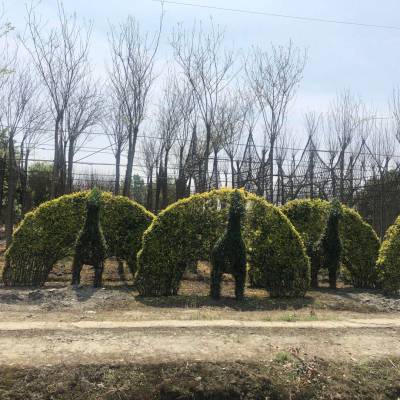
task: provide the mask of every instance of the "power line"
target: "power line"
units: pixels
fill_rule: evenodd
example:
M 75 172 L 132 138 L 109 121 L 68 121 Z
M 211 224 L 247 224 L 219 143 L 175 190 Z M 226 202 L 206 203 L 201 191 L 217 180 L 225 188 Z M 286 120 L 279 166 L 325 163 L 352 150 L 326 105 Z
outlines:
M 304 22 L 325 23 L 355 26 L 359 27 L 368 28 L 391 30 L 395 30 L 399 31 L 400 27 L 398 26 L 375 24 L 365 23 L 361 22 L 331 19 L 312 17 L 300 16 L 277 13 L 244 9 L 231 8 L 214 6 L 192 3 L 174 1 L 166 0 L 152 0 L 159 3 L 161 3 L 182 6 L 187 6 L 214 10 L 248 14 L 251 15 L 259 15 L 264 16 L 281 18 L 295 20 Z

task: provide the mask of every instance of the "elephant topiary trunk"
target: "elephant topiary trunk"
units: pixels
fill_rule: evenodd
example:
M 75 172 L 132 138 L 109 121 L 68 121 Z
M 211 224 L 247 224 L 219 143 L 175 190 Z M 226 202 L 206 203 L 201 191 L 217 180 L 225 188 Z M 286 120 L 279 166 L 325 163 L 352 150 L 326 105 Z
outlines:
M 93 266 L 95 272 L 94 283 L 94 287 L 101 287 L 102 283 L 102 277 L 104 262 L 107 252 L 107 248 L 106 243 L 100 223 L 101 192 L 96 189 L 93 189 L 88 197 L 86 205 L 86 215 L 83 227 L 78 236 L 75 247 L 75 252 L 72 269 L 72 284 L 75 285 L 80 283 L 80 275 L 83 265 L 89 265 Z
M 325 229 L 318 243 L 318 248 L 322 257 L 323 266 L 327 268 L 329 273 L 329 284 L 331 289 L 336 289 L 337 275 L 339 271 L 342 253 L 342 244 L 339 232 L 339 223 L 343 215 L 342 206 L 338 200 L 334 199 L 331 203 L 330 209 Z
M 244 295 L 244 289 L 246 278 L 246 249 L 244 241 L 242 237 L 241 228 L 241 221 L 245 211 L 244 201 L 240 192 L 236 190 L 231 194 L 231 202 L 229 212 L 229 216 L 228 225 L 224 235 L 220 237 L 212 251 L 211 256 L 212 271 L 211 272 L 211 297 L 215 299 L 220 299 L 221 283 L 222 273 L 229 273 L 233 275 L 235 279 L 235 293 L 236 299 L 241 300 Z

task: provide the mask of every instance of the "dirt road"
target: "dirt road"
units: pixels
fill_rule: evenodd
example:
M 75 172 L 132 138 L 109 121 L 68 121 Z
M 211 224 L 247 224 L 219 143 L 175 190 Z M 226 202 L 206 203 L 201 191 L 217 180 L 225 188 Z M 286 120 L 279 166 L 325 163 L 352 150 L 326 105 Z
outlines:
M 300 321 L 296 322 L 264 321 L 205 320 L 198 321 L 166 320 L 140 321 L 82 321 L 74 322 L 32 321 L 0 322 L 0 365 L 31 366 L 66 364 L 79 364 L 135 362 L 140 363 L 183 361 L 265 361 L 273 359 L 280 352 L 295 352 L 305 358 L 316 356 L 329 360 L 360 361 L 368 359 L 381 358 L 400 357 L 400 318 L 355 319 L 332 321 Z

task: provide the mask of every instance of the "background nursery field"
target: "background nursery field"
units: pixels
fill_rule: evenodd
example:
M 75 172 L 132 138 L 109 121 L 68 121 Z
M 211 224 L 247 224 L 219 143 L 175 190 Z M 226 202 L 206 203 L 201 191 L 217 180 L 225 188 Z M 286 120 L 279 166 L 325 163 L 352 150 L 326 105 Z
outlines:
M 222 0 L 56 0 L 3 0 L 0 15 L 0 400 L 279 400 L 400 399 L 400 171 L 399 0 L 349 0 L 322 1 Z

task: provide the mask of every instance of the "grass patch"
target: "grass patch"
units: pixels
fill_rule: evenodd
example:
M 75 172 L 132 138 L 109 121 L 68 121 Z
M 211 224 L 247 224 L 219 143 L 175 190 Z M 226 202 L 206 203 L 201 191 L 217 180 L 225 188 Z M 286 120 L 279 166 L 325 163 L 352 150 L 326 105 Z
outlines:
M 289 322 L 293 322 L 298 321 L 298 318 L 296 314 L 294 313 L 288 313 L 290 314 L 285 314 L 279 317 L 280 320 L 282 321 Z
M 291 354 L 290 353 L 285 351 L 281 351 L 281 352 L 276 353 L 274 360 L 275 362 L 283 364 L 290 362 L 293 359 Z

